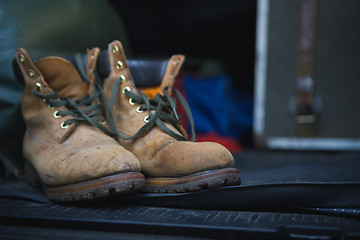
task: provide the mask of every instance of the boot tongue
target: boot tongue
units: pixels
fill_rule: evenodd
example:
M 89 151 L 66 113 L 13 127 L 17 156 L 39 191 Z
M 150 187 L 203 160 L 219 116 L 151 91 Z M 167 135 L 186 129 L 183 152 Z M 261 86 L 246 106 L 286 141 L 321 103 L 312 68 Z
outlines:
M 53 91 L 58 93 L 59 98 L 70 98 L 76 100 L 82 99 L 88 95 L 83 82 L 81 78 L 72 64 L 68 61 L 62 58 L 58 57 L 47 57 L 39 60 L 34 64 L 39 70 L 42 74 L 45 81 L 48 85 Z

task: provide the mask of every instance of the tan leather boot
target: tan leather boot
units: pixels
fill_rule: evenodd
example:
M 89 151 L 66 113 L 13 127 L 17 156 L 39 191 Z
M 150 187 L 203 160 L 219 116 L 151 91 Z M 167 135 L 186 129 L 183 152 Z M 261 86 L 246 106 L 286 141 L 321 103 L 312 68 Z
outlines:
M 89 85 L 83 82 L 76 70 L 70 62 L 60 57 L 49 57 L 43 58 L 33 63 L 24 49 L 16 50 L 16 62 L 24 81 L 24 86 L 22 104 L 22 112 L 27 128 L 23 143 L 23 153 L 26 160 L 26 179 L 33 183 L 41 183 L 49 199 L 61 202 L 82 200 L 105 197 L 111 195 L 130 192 L 143 188 L 145 184 L 144 176 L 140 173 L 141 169 L 138 159 L 130 152 L 121 147 L 114 139 L 98 129 L 106 130 L 103 117 L 101 117 L 102 107 L 98 103 L 95 87 L 92 79 L 88 90 Z M 98 49 L 93 49 L 88 58 L 88 64 L 93 64 L 97 61 L 91 53 L 100 51 Z
M 175 78 L 184 60 L 184 55 L 176 55 L 169 59 L 161 84 L 152 90 L 158 89 L 161 93 L 150 99 L 137 89 L 133 82 L 121 43 L 114 40 L 108 47 L 108 58 L 110 69 L 110 74 L 104 81 L 103 89 L 115 124 L 119 135 L 118 142 L 138 157 L 141 163 L 142 173 L 146 176 L 147 185 L 146 192 L 184 192 L 230 185 L 236 185 L 240 183 L 238 171 L 234 167 L 234 160 L 232 154 L 220 144 L 209 142 L 198 143 L 186 141 L 187 137 L 176 114 L 176 107 L 170 97 Z

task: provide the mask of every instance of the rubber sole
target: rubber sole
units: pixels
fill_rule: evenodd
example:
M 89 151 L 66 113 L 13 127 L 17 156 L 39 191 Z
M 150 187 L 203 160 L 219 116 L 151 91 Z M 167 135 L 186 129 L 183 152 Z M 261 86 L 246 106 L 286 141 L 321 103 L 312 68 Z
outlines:
M 204 189 L 216 188 L 226 186 L 240 185 L 241 181 L 238 170 L 234 168 L 225 168 L 223 169 L 209 170 L 185 176 L 179 177 L 147 177 L 146 179 L 147 185 L 144 191 L 146 192 L 159 193 L 178 193 L 198 191 Z
M 26 162 L 25 167 L 25 178 L 28 184 L 35 186 L 42 186 L 49 200 L 56 202 L 68 202 L 88 200 L 122 194 L 140 190 L 144 188 L 146 184 L 144 175 L 138 172 L 127 172 L 99 178 L 79 183 L 53 187 L 47 186 L 43 183 L 35 170 L 30 163 Z

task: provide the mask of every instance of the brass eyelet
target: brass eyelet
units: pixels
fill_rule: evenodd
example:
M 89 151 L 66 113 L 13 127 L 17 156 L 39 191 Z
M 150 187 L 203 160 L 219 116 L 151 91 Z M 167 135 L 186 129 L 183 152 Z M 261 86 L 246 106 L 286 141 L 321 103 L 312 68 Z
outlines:
M 121 81 L 122 84 L 124 82 L 126 78 L 125 75 L 120 75 Z
M 24 62 L 25 60 L 25 56 L 22 54 L 20 54 L 19 57 L 20 62 Z
M 55 106 L 49 105 L 48 104 L 48 109 L 52 110 L 54 107 Z
M 66 122 L 62 122 L 60 126 L 62 130 L 63 129 L 66 129 L 70 126 L 64 123 Z
M 140 109 L 140 105 L 136 110 L 137 113 L 142 113 L 144 111 Z
M 122 92 L 124 95 L 126 91 L 130 91 L 131 90 L 130 87 L 127 86 L 123 88 Z
M 31 78 L 35 76 L 35 73 L 33 69 L 29 69 L 28 72 L 28 73 Z
M 133 99 L 134 98 L 129 98 L 129 103 L 130 105 L 134 105 L 135 103 Z
M 122 61 L 117 61 L 116 68 L 117 69 L 119 70 L 123 68 L 123 64 Z
M 38 91 L 42 90 L 42 86 L 41 83 L 37 82 L 36 82 L 35 86 L 37 87 L 37 91 Z
M 57 119 L 61 118 L 62 116 L 58 114 L 58 111 L 55 111 L 53 115 L 54 118 Z
M 112 51 L 114 54 L 119 51 L 119 48 L 116 44 L 114 47 L 113 45 Z
M 150 117 L 148 116 L 147 115 L 144 119 L 144 122 L 147 123 L 150 121 Z

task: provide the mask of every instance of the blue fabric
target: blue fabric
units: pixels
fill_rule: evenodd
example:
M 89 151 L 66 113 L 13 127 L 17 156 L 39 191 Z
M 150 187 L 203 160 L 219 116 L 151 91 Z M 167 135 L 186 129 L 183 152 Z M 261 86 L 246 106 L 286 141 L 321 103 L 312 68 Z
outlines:
M 238 89 L 233 86 L 230 79 L 226 74 L 223 74 L 212 78 L 197 79 L 190 75 L 186 75 L 184 79 L 184 88 L 193 116 L 196 128 L 196 132 L 202 133 L 215 132 L 221 135 L 238 139 L 241 139 L 245 132 L 250 130 L 252 126 L 253 116 L 253 104 L 252 97 L 247 93 Z

